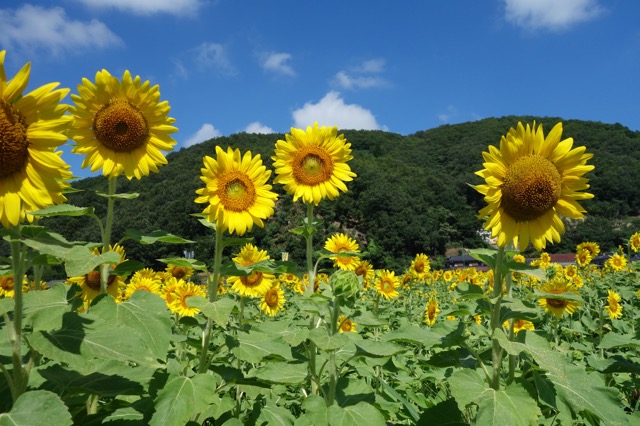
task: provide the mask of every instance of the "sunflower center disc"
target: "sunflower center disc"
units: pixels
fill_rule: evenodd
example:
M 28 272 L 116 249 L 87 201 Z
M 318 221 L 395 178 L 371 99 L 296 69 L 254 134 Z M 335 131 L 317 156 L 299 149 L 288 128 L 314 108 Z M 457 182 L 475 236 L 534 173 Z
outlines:
M 253 205 L 256 195 L 254 185 L 250 178 L 246 175 L 238 171 L 228 172 L 225 176 L 220 177 L 219 187 L 217 194 L 220 199 L 222 204 L 226 210 L 237 212 L 243 212 Z
M 106 105 L 96 113 L 93 125 L 94 132 L 97 140 L 106 147 L 117 152 L 129 152 L 144 145 L 149 138 L 149 129 L 144 115 L 134 106 L 125 101 L 115 101 Z
M 28 156 L 28 150 L 27 127 L 21 114 L 14 110 L 11 105 L 0 102 L 0 177 L 4 177 L 8 176 L 24 167 Z
M 311 186 L 330 180 L 333 169 L 333 162 L 329 154 L 324 150 L 318 147 L 313 146 L 309 146 L 300 150 L 296 155 L 293 161 L 293 176 L 298 183 Z
M 6 291 L 10 291 L 14 289 L 14 281 L 13 276 L 6 276 L 1 279 L 0 280 L 0 288 L 1 288 Z
M 90 288 L 95 291 L 100 291 L 101 287 L 101 275 L 99 271 L 90 271 L 85 277 L 86 285 Z M 107 281 L 107 286 L 111 285 L 115 279 L 116 276 L 110 275 Z
M 568 301 L 567 300 L 553 299 L 547 298 L 547 304 L 553 307 L 554 308 L 564 308 L 568 305 Z
M 278 304 L 278 295 L 276 291 L 270 291 L 265 298 L 266 304 L 270 307 L 276 307 Z
M 254 287 L 261 283 L 262 277 L 262 273 L 260 272 L 254 272 L 250 275 L 245 277 L 241 277 L 241 280 L 245 286 L 252 287 Z
M 526 221 L 533 220 L 543 215 L 557 203 L 561 194 L 561 177 L 555 166 L 547 159 L 538 155 L 531 155 L 517 160 L 508 170 L 502 186 L 502 200 L 501 205 L 507 214 L 517 221 Z
M 424 262 L 421 260 L 419 260 L 415 262 L 415 266 L 414 268 L 416 272 L 420 273 L 424 272 L 425 266 Z
M 171 272 L 172 276 L 176 278 L 176 279 L 180 279 L 184 278 L 187 274 L 187 270 L 185 268 L 181 267 L 174 267 Z
M 352 327 L 352 324 L 350 320 L 345 320 L 342 325 L 342 327 L 341 327 L 343 331 L 351 331 Z

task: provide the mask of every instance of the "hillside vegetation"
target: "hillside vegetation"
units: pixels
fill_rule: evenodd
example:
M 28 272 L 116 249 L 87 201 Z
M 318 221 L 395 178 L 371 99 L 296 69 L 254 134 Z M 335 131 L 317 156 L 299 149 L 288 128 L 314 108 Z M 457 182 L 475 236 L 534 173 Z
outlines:
M 406 136 L 382 131 L 341 131 L 352 145 L 354 159 L 349 163 L 358 177 L 348 184 L 349 191 L 333 201 L 323 201 L 316 210 L 323 223 L 323 232 L 316 239 L 316 248 L 332 232 L 345 232 L 354 237 L 376 268 L 403 270 L 417 253 L 423 252 L 440 262 L 448 249 L 480 247 L 484 244 L 478 233 L 482 224 L 475 215 L 484 204 L 480 195 L 468 185 L 482 183 L 473 173 L 482 168 L 482 153 L 490 144 L 497 145 L 501 136 L 520 121 L 530 124 L 534 119 L 544 125 L 545 133 L 561 119 L 545 117 L 515 117 L 511 116 L 438 127 Z M 157 267 L 156 258 L 182 256 L 182 249 L 194 250 L 196 258 L 207 262 L 213 253 L 213 236 L 192 214 L 201 212 L 204 206 L 194 203 L 195 190 L 203 186 L 199 176 L 203 156 L 215 156 L 215 146 L 231 147 L 261 155 L 266 165 L 270 169 L 275 142 L 283 138 L 282 134 L 241 134 L 217 138 L 171 153 L 167 157 L 169 163 L 154 174 L 139 181 L 119 178 L 117 192 L 136 192 L 140 194 L 135 200 L 118 200 L 112 241 L 117 241 L 128 228 L 145 232 L 160 229 L 194 241 L 192 246 L 125 244 L 129 258 Z M 582 203 L 589 213 L 586 220 L 567 223 L 567 232 L 561 244 L 548 247 L 550 252 L 572 251 L 580 241 L 596 241 L 605 250 L 613 250 L 640 227 L 640 220 L 633 219 L 640 214 L 640 134 L 619 124 L 566 120 L 562 137 L 574 137 L 574 146 L 584 145 L 595 156 L 590 162 L 596 169 L 587 175 L 595 198 Z M 298 225 L 305 208 L 283 192 L 281 186 L 274 184 L 274 190 L 280 194 L 274 217 L 268 220 L 264 229 L 255 229 L 249 234 L 257 245 L 268 250 L 271 256 L 280 259 L 280 252 L 289 252 L 290 258 L 302 264 L 304 249 L 302 239 L 287 231 Z M 86 218 L 50 218 L 44 223 L 70 240 L 99 241 L 99 232 L 95 223 Z M 75 181 L 73 187 L 82 191 L 69 194 L 69 203 L 78 206 L 94 206 L 98 215 L 103 215 L 106 204 L 105 199 L 96 195 L 95 190 L 106 192 L 107 182 L 102 176 Z

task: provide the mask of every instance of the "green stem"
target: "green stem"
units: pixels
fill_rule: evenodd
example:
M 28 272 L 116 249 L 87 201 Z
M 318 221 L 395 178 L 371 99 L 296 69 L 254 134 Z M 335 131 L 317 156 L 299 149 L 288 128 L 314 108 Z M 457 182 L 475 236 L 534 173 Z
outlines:
M 503 353 L 502 349 L 495 335 L 495 331 L 501 326 L 500 321 L 500 314 L 503 284 L 502 269 L 502 264 L 504 259 L 505 251 L 504 247 L 499 247 L 496 259 L 496 264 L 494 270 L 494 285 L 492 297 L 493 306 L 491 312 L 490 330 L 492 338 L 492 363 L 493 367 L 492 378 L 490 385 L 494 390 L 499 390 L 500 386 L 501 368 Z
M 108 181 L 109 185 L 108 189 L 107 210 L 104 229 L 103 228 L 102 239 L 103 253 L 105 253 L 109 250 L 114 212 L 116 185 L 117 176 L 109 177 Z M 106 294 L 107 292 L 108 281 L 110 269 L 110 265 L 105 263 L 101 265 L 101 294 Z
M 337 373 L 336 353 L 335 349 L 329 352 L 329 392 L 326 401 L 329 408 L 334 402 L 335 400 L 338 371 Z M 338 323 L 340 312 L 339 296 L 334 297 L 330 326 L 330 335 L 333 336 L 338 332 Z
M 28 384 L 28 374 L 23 366 L 22 359 L 22 328 L 23 306 L 23 294 L 22 283 L 24 279 L 25 267 L 24 262 L 25 248 L 21 242 L 21 235 L 19 227 L 9 228 L 12 259 L 12 265 L 14 285 L 14 309 L 13 324 L 8 320 L 7 325 L 10 330 L 10 340 L 12 345 L 13 377 L 12 396 L 14 402 L 25 392 Z
M 217 296 L 218 288 L 220 277 L 220 272 L 222 260 L 223 242 L 223 236 L 221 231 L 216 230 L 216 236 L 214 250 L 214 266 L 213 273 L 208 276 L 208 298 L 209 302 L 213 303 Z M 208 368 L 207 356 L 213 323 L 212 319 L 208 318 L 205 328 L 202 335 L 202 343 L 198 369 L 198 373 L 204 373 Z
M 305 234 L 306 242 L 306 258 L 308 278 L 308 286 L 304 293 L 307 295 L 313 294 L 315 279 L 315 270 L 313 264 L 313 232 L 310 231 L 313 221 L 313 215 L 314 203 L 307 203 L 307 217 L 306 221 L 307 229 L 307 233 Z

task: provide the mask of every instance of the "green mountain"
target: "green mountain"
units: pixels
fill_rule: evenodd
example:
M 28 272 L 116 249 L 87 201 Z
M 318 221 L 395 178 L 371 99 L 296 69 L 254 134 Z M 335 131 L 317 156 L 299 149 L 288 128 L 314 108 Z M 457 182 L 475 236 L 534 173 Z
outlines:
M 484 244 L 478 233 L 482 224 L 475 215 L 484 204 L 482 197 L 468 184 L 479 184 L 482 180 L 473 173 L 482 168 L 482 152 L 490 145 L 498 145 L 501 136 L 520 121 L 543 123 L 545 132 L 562 119 L 547 117 L 518 117 L 510 116 L 439 127 L 406 136 L 382 131 L 343 131 L 352 146 L 354 159 L 349 163 L 358 177 L 348 184 L 349 191 L 333 201 L 323 201 L 315 211 L 323 222 L 322 232 L 315 238 L 316 248 L 320 248 L 325 238 L 335 231 L 346 232 L 356 239 L 376 268 L 403 270 L 417 253 L 423 252 L 440 262 L 448 249 L 480 247 Z M 204 206 L 194 202 L 196 189 L 203 186 L 200 177 L 203 156 L 215 156 L 215 146 L 231 147 L 261 155 L 267 167 L 271 167 L 274 144 L 283 134 L 264 135 L 240 133 L 207 141 L 169 154 L 168 163 L 157 173 L 139 180 L 118 179 L 118 192 L 138 192 L 139 198 L 117 201 L 112 241 L 117 241 L 127 229 L 134 228 L 144 232 L 160 229 L 194 241 L 191 246 L 125 244 L 129 258 L 144 261 L 148 266 L 161 267 L 154 259 L 182 255 L 182 249 L 194 250 L 196 258 L 209 262 L 213 251 L 213 235 L 192 214 L 201 212 Z M 613 250 L 640 227 L 640 179 L 640 134 L 621 125 L 574 120 L 563 121 L 563 137 L 573 137 L 575 146 L 585 145 L 594 156 L 590 162 L 596 169 L 588 175 L 595 198 L 582 203 L 588 211 L 587 220 L 568 223 L 562 243 L 548 248 L 550 252 L 573 251 L 580 241 L 596 241 L 605 250 Z M 282 192 L 282 186 L 274 185 L 274 190 L 280 194 L 275 215 L 267 221 L 264 229 L 256 228 L 249 235 L 259 247 L 267 249 L 273 258 L 279 259 L 281 252 L 289 252 L 291 259 L 303 263 L 304 245 L 300 238 L 288 231 L 299 224 L 305 213 L 304 207 Z M 100 241 L 98 227 L 89 218 L 47 218 L 44 223 L 70 240 Z M 107 190 L 107 178 L 93 177 L 74 182 L 74 188 L 83 190 L 69 195 L 69 204 L 94 207 L 98 215 L 104 215 L 106 200 L 94 193 Z

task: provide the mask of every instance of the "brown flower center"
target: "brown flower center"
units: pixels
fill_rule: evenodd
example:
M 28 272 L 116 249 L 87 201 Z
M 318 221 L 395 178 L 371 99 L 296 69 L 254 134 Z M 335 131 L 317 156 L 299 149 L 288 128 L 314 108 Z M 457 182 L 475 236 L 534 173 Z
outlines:
M 176 278 L 177 279 L 183 279 L 187 274 L 188 276 L 188 272 L 185 268 L 177 266 L 172 268 L 171 272 L 172 276 Z
M 219 184 L 217 194 L 220 199 L 221 204 L 224 206 L 225 210 L 236 212 L 242 212 L 248 210 L 254 203 L 256 198 L 255 187 L 249 176 L 239 171 L 232 171 L 225 174 L 219 178 Z
M 90 288 L 95 291 L 100 291 L 101 287 L 101 281 L 100 277 L 101 277 L 100 271 L 91 271 L 85 275 L 85 279 L 86 285 Z M 109 287 L 114 281 L 116 277 L 114 275 L 110 275 L 107 281 L 107 287 Z
M 254 272 L 250 275 L 241 277 L 241 281 L 245 286 L 250 287 L 255 287 L 257 286 L 261 283 L 263 274 L 261 273 L 263 272 Z
M 569 301 L 567 300 L 553 299 L 547 298 L 546 300 L 548 305 L 549 305 L 554 308 L 561 308 L 563 309 L 568 305 Z
M 367 271 L 367 267 L 361 264 L 355 270 L 355 274 L 359 276 L 366 277 Z
M 556 167 L 547 159 L 539 155 L 531 155 L 526 157 L 522 157 L 509 167 L 502 186 L 502 197 L 501 206 L 507 214 L 517 221 L 527 221 L 536 219 L 555 206 L 561 195 L 561 177 Z
M 0 279 L 0 288 L 1 288 L 6 291 L 10 291 L 14 289 L 14 277 L 12 276 L 5 276 Z
M 390 293 L 394 292 L 395 288 L 394 284 L 392 281 L 385 279 L 383 279 L 381 283 L 381 288 L 384 293 Z
M 417 273 L 421 273 L 424 272 L 425 268 L 424 260 L 420 259 L 416 261 L 415 262 L 414 268 Z
M 6 177 L 23 168 L 27 162 L 28 152 L 27 125 L 21 113 L 14 109 L 12 105 L 0 101 L 0 178 Z
M 315 146 L 307 146 L 300 149 L 296 154 L 292 162 L 293 176 L 297 183 L 311 186 L 319 184 L 330 180 L 333 170 L 333 162 L 330 155 L 322 148 Z
M 350 332 L 352 330 L 353 326 L 351 320 L 347 319 L 346 319 L 342 322 L 341 329 L 346 332 Z
M 101 144 L 110 149 L 117 152 L 130 152 L 144 145 L 148 140 L 150 135 L 147 120 L 138 108 L 125 101 L 117 100 L 105 105 L 96 113 L 93 124 L 93 127 L 96 138 Z
M 270 289 L 265 296 L 265 301 L 268 306 L 272 308 L 277 307 L 279 299 L 277 290 L 275 289 Z

